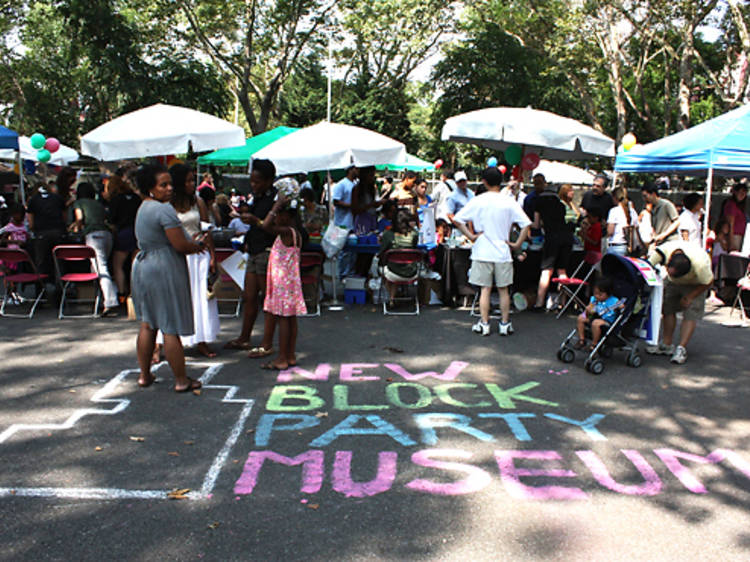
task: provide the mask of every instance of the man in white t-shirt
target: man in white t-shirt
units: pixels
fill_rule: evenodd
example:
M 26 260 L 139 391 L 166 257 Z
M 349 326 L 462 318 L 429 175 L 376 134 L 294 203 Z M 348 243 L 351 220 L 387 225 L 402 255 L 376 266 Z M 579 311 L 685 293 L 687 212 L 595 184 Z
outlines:
M 499 335 L 509 335 L 513 333 L 513 328 L 510 322 L 510 296 L 509 289 L 513 281 L 513 262 L 511 249 L 517 250 L 528 236 L 530 221 L 520 205 L 511 198 L 500 193 L 502 175 L 496 167 L 489 167 L 482 174 L 482 179 L 487 191 L 471 200 L 453 217 L 453 221 L 465 236 L 474 242 L 471 256 L 472 264 L 469 278 L 469 282 L 481 288 L 480 297 L 480 311 L 481 319 L 471 329 L 482 335 L 489 335 L 490 331 L 489 317 L 492 287 L 497 286 L 500 299 L 502 319 L 499 325 Z M 521 228 L 520 234 L 515 242 L 508 241 L 514 224 Z M 473 224 L 473 233 L 465 225 L 470 222 Z
M 436 218 L 441 218 L 446 219 L 448 211 L 447 208 L 447 199 L 457 187 L 454 178 L 454 172 L 449 169 L 443 169 L 441 173 L 440 183 L 436 184 L 432 191 L 431 196 L 435 204 L 436 212 Z
M 350 231 L 353 227 L 352 198 L 352 194 L 358 175 L 358 169 L 352 165 L 346 172 L 346 176 L 334 185 L 332 191 L 332 196 L 334 208 L 334 223 L 336 226 L 343 227 Z M 339 253 L 338 260 L 338 270 L 339 278 L 342 280 L 352 274 L 356 254 L 351 250 L 345 248 Z

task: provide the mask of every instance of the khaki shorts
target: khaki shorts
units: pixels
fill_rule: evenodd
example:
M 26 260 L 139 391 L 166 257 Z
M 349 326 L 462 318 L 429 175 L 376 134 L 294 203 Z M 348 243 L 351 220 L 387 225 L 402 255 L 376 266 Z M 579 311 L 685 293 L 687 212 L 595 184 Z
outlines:
M 704 316 L 706 292 L 701 293 L 695 298 L 687 309 L 683 309 L 680 302 L 681 298 L 687 295 L 695 289 L 696 285 L 678 285 L 666 279 L 664 284 L 663 303 L 662 310 L 664 314 L 675 314 L 678 312 L 683 312 L 683 319 L 693 321 L 699 320 Z
M 493 285 L 500 288 L 512 285 L 513 281 L 513 262 L 489 262 L 472 260 L 469 275 L 469 283 L 481 287 L 492 287 Z
M 269 251 L 265 251 L 252 255 L 248 255 L 246 263 L 246 275 L 249 273 L 265 277 L 266 275 L 269 258 Z

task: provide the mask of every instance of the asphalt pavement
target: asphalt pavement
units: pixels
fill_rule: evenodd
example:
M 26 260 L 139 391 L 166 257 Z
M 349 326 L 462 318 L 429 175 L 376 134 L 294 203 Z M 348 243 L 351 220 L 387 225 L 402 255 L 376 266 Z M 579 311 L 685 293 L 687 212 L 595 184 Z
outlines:
M 300 320 L 297 368 L 279 373 L 264 370 L 240 351 L 222 351 L 211 361 L 188 352 L 189 374 L 205 382 L 200 394 L 174 394 L 168 365 L 157 367 L 158 384 L 143 390 L 136 385 L 135 323 L 124 319 L 58 320 L 51 309 L 41 309 L 33 320 L 0 319 L 0 371 L 3 384 L 0 417 L 0 560 L 750 560 L 750 451 L 748 329 L 726 327 L 728 308 L 712 310 L 696 331 L 685 366 L 671 365 L 666 357 L 645 356 L 641 368 L 626 367 L 624 355 L 616 351 L 600 377 L 585 372 L 580 355 L 572 365 L 559 362 L 555 352 L 575 319 L 528 313 L 514 314 L 515 335 L 483 337 L 471 333 L 468 311 L 428 307 L 419 316 L 385 317 L 371 304 Z M 222 343 L 239 333 L 238 319 L 222 319 Z

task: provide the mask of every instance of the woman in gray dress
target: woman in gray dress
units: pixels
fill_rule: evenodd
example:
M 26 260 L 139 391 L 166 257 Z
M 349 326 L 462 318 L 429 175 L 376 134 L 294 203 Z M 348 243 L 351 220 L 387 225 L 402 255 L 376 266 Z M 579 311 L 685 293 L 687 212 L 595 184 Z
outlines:
M 175 378 L 175 392 L 187 392 L 201 388 L 201 383 L 186 376 L 184 352 L 180 337 L 193 334 L 193 314 L 188 272 L 185 255 L 204 251 L 203 239 L 192 240 L 186 234 L 174 208 L 170 204 L 172 192 L 171 176 L 163 166 L 147 165 L 140 168 L 136 175 L 137 187 L 145 198 L 136 215 L 135 230 L 139 251 L 132 268 L 132 295 L 136 316 L 140 324 L 137 342 L 137 354 L 141 371 L 138 383 L 141 387 L 151 386 L 155 379 L 150 370 L 157 329 L 164 333 L 164 352 Z

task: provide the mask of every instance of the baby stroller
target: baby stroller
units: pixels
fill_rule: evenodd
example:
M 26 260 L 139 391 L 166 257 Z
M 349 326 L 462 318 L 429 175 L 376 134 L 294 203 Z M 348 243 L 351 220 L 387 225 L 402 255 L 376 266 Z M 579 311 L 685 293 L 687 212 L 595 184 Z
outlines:
M 642 357 L 639 350 L 639 338 L 649 317 L 651 302 L 651 289 L 644 279 L 643 275 L 632 259 L 612 254 L 606 254 L 601 261 L 601 274 L 613 281 L 612 294 L 616 297 L 621 305 L 617 310 L 617 316 L 596 345 L 587 355 L 584 365 L 589 372 L 596 375 L 602 374 L 605 368 L 604 359 L 611 357 L 615 349 L 619 349 L 627 353 L 626 364 L 637 369 L 642 363 Z M 577 338 L 577 330 L 574 328 L 561 344 L 557 352 L 558 359 L 566 363 L 573 363 L 576 355 L 573 345 Z

